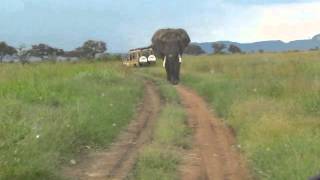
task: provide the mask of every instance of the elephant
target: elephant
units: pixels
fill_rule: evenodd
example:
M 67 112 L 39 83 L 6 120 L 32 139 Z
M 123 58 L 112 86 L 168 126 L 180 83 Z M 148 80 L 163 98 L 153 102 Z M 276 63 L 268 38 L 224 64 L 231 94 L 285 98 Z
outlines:
M 152 47 L 155 54 L 159 57 L 163 59 L 164 59 L 164 66 L 166 70 L 167 75 L 167 79 L 171 84 L 176 85 L 179 83 L 180 79 L 180 67 L 182 59 L 182 55 L 185 49 L 189 44 L 190 42 L 190 38 L 187 32 L 183 29 L 174 29 L 168 28 L 170 29 L 161 29 L 155 32 L 155 33 L 152 38 Z
M 309 178 L 309 180 L 320 180 L 320 173 L 319 175 Z

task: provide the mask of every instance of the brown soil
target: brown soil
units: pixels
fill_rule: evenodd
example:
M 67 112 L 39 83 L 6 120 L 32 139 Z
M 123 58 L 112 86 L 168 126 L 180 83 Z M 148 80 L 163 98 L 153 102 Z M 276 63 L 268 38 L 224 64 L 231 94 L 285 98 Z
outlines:
M 151 141 L 152 133 L 157 115 L 159 112 L 161 104 L 159 94 L 154 85 L 150 82 L 146 82 L 145 96 L 143 102 L 139 107 L 136 119 L 130 123 L 127 129 L 122 133 L 119 136 L 111 146 L 111 147 L 104 151 L 96 152 L 91 152 L 83 156 L 77 164 L 66 168 L 64 172 L 66 177 L 75 180 L 106 180 L 104 179 L 120 180 L 125 179 L 133 168 L 139 150 L 142 149 L 145 144 Z
M 181 170 L 181 178 L 184 180 L 238 180 L 244 180 L 251 179 L 248 171 L 246 168 L 245 162 L 238 151 L 235 139 L 232 132 L 221 120 L 214 116 L 203 99 L 199 97 L 196 93 L 182 86 L 177 86 L 177 89 L 181 97 L 183 105 L 185 106 L 188 114 L 188 122 L 194 131 L 194 139 L 193 148 L 187 154 L 184 159 L 184 164 Z

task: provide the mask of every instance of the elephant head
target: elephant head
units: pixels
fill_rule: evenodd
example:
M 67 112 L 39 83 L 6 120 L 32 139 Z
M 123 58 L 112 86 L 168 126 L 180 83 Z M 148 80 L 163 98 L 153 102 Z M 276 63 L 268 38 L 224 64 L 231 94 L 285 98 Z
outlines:
M 167 80 L 171 82 L 171 83 L 175 85 L 179 83 L 180 79 L 180 69 L 181 57 L 183 53 L 185 48 L 189 45 L 190 41 L 190 38 L 188 34 L 185 30 L 181 29 L 160 29 L 153 35 L 152 40 L 152 47 L 156 55 L 164 59 L 165 68 L 167 73 Z

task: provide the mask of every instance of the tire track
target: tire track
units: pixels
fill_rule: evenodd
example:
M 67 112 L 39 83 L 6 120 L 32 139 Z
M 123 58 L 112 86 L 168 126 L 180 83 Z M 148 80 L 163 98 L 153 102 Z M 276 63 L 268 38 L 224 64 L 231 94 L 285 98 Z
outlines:
M 142 103 L 139 107 L 136 119 L 131 122 L 125 132 L 122 132 L 112 145 L 107 150 L 100 152 L 92 152 L 82 157 L 80 162 L 77 165 L 68 167 L 64 171 L 65 177 L 75 180 L 104 180 L 108 179 L 117 180 L 121 180 L 127 178 L 135 163 L 139 150 L 143 148 L 143 146 L 151 141 L 156 119 L 161 107 L 161 103 L 159 94 L 156 89 L 155 85 L 148 81 L 145 85 L 145 95 Z
M 251 179 L 249 172 L 246 167 L 246 164 L 238 151 L 235 138 L 231 130 L 225 126 L 225 124 L 219 119 L 215 117 L 208 107 L 205 101 L 194 92 L 182 86 L 177 86 L 177 89 L 181 97 L 182 103 L 186 108 L 188 115 L 188 122 L 194 131 L 194 141 L 192 150 L 188 152 L 184 160 L 184 164 L 181 170 L 181 179 L 186 180 L 195 180 L 199 179 L 204 180 L 244 180 Z

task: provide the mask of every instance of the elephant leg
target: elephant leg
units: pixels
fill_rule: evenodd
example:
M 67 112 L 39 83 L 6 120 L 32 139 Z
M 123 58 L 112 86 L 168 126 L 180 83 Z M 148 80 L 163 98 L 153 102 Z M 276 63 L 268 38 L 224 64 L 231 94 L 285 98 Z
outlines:
M 176 84 L 175 85 L 179 83 L 180 79 L 180 64 L 177 60 L 173 65 L 172 70 L 171 68 L 172 72 L 172 81 L 171 79 L 172 84 Z
M 173 63 L 168 67 L 169 75 L 170 76 L 169 79 L 170 82 L 175 85 L 179 83 L 179 67 L 181 66 L 177 65 L 180 63 L 175 62 Z
M 177 72 L 176 76 L 179 83 L 180 80 L 180 69 L 181 63 L 179 62 L 177 66 L 176 74 Z
M 166 71 L 167 75 L 167 79 L 170 83 L 175 85 L 179 83 L 180 79 L 180 63 L 178 59 L 174 59 L 174 57 L 170 57 L 173 59 L 166 60 L 168 61 L 165 64 Z
M 170 81 L 171 81 L 171 69 L 169 65 L 168 67 L 167 63 L 165 66 L 167 75 L 167 80 Z

